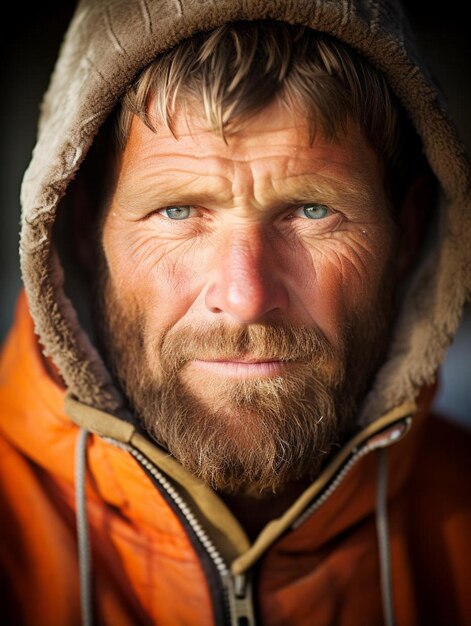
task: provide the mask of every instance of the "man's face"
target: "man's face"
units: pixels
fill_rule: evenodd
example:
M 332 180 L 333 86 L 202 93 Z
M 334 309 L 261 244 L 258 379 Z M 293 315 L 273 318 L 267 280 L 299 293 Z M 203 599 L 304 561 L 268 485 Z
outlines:
M 102 316 L 107 354 L 132 406 L 152 436 L 168 448 L 185 467 L 219 490 L 262 494 L 282 490 L 290 482 L 315 475 L 326 456 L 354 424 L 355 411 L 383 355 L 390 323 L 394 278 L 392 274 L 395 233 L 383 185 L 382 164 L 354 125 L 337 142 L 327 141 L 319 131 L 311 143 L 307 121 L 275 102 L 225 140 L 208 128 L 199 110 L 176 117 L 176 138 L 161 125 L 154 134 L 136 116 L 120 163 L 116 184 L 104 222 L 102 239 L 104 255 Z

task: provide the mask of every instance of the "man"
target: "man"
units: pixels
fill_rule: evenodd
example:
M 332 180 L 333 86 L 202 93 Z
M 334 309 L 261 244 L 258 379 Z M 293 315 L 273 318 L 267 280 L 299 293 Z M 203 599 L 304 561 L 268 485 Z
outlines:
M 469 435 L 429 414 L 436 374 L 469 293 L 469 167 L 435 89 L 422 69 L 399 7 L 387 3 L 183 2 L 81 2 L 70 27 L 43 107 L 38 144 L 23 185 L 22 267 L 26 294 L 20 297 L 16 322 L 4 347 L 1 366 L 3 573 L 4 616 L 14 624 L 340 624 L 469 624 L 471 606 L 466 584 L 470 577 Z

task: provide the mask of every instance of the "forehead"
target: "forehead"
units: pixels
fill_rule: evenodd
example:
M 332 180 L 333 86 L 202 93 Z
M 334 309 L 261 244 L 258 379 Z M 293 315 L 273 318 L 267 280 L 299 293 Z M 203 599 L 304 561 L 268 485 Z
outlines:
M 265 181 L 276 186 L 277 181 L 302 181 L 302 177 L 315 175 L 333 186 L 341 180 L 344 186 L 382 186 L 382 165 L 376 153 L 357 127 L 352 124 L 334 139 L 327 138 L 320 127 L 312 139 L 312 123 L 298 112 L 288 109 L 280 100 L 274 102 L 233 129 L 223 138 L 220 133 L 210 128 L 201 106 L 190 102 L 176 113 L 173 131 L 159 121 L 154 124 L 156 132 L 151 131 L 139 118 L 134 117 L 127 144 L 122 155 L 120 172 L 121 182 L 151 184 L 172 182 L 174 173 L 181 179 L 189 180 L 193 175 L 198 176 L 200 186 L 215 180 L 232 182 L 233 188 L 240 189 L 244 179 L 246 185 L 252 185 L 254 180 Z

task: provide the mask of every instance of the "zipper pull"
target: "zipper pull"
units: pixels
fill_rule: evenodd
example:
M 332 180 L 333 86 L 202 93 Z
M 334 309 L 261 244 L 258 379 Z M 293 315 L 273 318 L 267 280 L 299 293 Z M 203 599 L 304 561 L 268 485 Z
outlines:
M 252 588 L 249 578 L 244 574 L 240 574 L 235 576 L 229 575 L 227 578 L 227 589 L 228 593 L 231 622 L 231 626 L 256 626 L 253 608 L 253 603 Z

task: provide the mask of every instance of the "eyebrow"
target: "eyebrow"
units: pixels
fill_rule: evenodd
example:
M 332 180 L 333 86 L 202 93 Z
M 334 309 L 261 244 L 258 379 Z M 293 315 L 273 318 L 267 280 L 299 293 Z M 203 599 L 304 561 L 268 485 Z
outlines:
M 213 195 L 204 190 L 199 190 L 195 188 L 191 191 L 187 190 L 188 183 L 183 183 L 177 186 L 166 186 L 163 190 L 160 184 L 162 181 L 156 180 L 154 185 L 147 185 L 142 188 L 128 191 L 121 194 L 121 203 L 132 210 L 137 212 L 144 207 L 149 208 L 149 204 L 155 205 L 156 208 L 160 207 L 169 206 L 174 204 L 185 205 L 203 206 L 208 203 L 213 204 L 214 200 Z
M 353 177 L 347 181 L 317 174 L 315 176 L 302 174 L 298 176 L 291 177 L 285 181 L 279 197 L 284 199 L 288 202 L 295 202 L 305 201 L 308 196 L 314 199 L 321 199 L 328 204 L 343 204 L 350 203 L 355 207 L 360 207 L 369 205 L 373 201 L 374 195 L 370 187 L 356 177 Z

